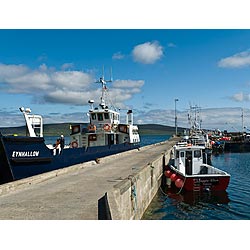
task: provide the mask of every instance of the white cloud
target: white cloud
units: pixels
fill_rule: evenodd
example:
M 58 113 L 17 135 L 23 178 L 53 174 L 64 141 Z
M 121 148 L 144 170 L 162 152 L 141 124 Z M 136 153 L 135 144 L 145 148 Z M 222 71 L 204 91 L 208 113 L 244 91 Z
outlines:
M 205 129 L 215 129 L 219 128 L 221 130 L 235 131 L 236 130 L 241 131 L 242 120 L 241 116 L 242 112 L 242 108 L 209 108 L 207 109 L 202 109 L 200 113 L 200 117 L 202 121 L 201 127 Z M 175 125 L 175 114 L 174 110 L 163 110 L 159 109 L 157 110 L 150 110 L 146 112 L 142 111 L 136 112 L 134 119 L 135 123 L 146 124 L 157 124 L 166 125 L 174 127 Z M 189 128 L 188 118 L 187 111 L 177 111 L 177 123 L 179 127 Z M 250 124 L 247 124 L 247 120 L 249 119 L 250 115 L 250 109 L 244 109 L 245 124 L 244 125 L 250 128 Z
M 78 71 L 59 71 L 51 74 L 51 82 L 56 86 L 62 88 L 66 88 L 70 90 L 74 90 L 76 91 L 86 87 L 86 86 L 90 85 L 93 81 L 92 77 L 88 74 Z
M 120 52 L 116 52 L 118 53 L 113 54 L 112 59 L 116 60 L 120 60 L 124 58 L 126 56 L 124 55 Z
M 8 80 L 14 78 L 21 76 L 25 74 L 29 71 L 28 67 L 25 66 L 20 64 L 21 65 L 8 65 L 0 63 L 0 82 L 3 82 Z
M 90 98 L 88 94 L 89 93 L 83 92 L 71 91 L 68 89 L 58 89 L 54 91 L 47 93 L 44 97 L 45 101 L 52 103 L 74 104 L 77 105 L 85 105 L 87 104 L 87 100 L 91 99 Z
M 171 48 L 176 48 L 177 47 L 176 44 L 172 43 L 168 43 L 168 45 L 167 46 Z
M 250 50 L 248 50 L 236 54 L 232 56 L 221 59 L 218 63 L 218 66 L 224 68 L 238 68 L 243 67 L 250 66 Z
M 47 65 L 44 63 L 39 66 L 39 70 L 43 71 L 47 71 L 48 69 Z
M 248 94 L 246 94 L 242 92 L 238 93 L 237 93 L 232 96 L 231 99 L 238 102 L 246 101 L 250 101 L 250 95 Z
M 112 88 L 108 91 L 109 95 L 112 100 L 113 103 L 117 108 L 126 109 L 128 108 L 125 102 L 133 97 L 133 95 L 134 95 L 141 92 L 141 89 L 144 84 L 144 81 L 142 80 L 117 80 L 113 82 Z
M 145 42 L 147 43 L 140 44 L 134 47 L 132 53 L 134 60 L 134 61 L 145 64 L 153 64 L 163 56 L 163 47 L 157 42 Z
M 64 63 L 61 67 L 62 70 L 72 69 L 74 66 L 74 64 L 72 63 Z
M 35 70 L 23 65 L 12 65 L 0 64 L 0 76 L 1 90 L 6 93 L 25 94 L 31 95 L 35 103 L 57 103 L 79 105 L 87 105 L 89 99 L 100 100 L 101 92 L 101 87 L 97 84 L 93 84 L 94 80 L 92 74 L 86 73 L 81 71 L 71 70 L 64 71 L 62 70 L 56 71 L 55 69 L 49 68 L 44 64 L 41 65 Z M 113 104 L 117 105 L 121 108 L 125 106 L 124 102 L 132 98 L 134 94 L 139 93 L 145 81 L 140 80 L 136 81 L 132 80 L 116 80 L 113 84 L 112 88 L 109 91 L 110 96 L 114 99 Z
M 115 80 L 113 84 L 113 87 L 118 88 L 140 88 L 144 85 L 144 81 L 142 80 L 134 81 L 136 80 Z

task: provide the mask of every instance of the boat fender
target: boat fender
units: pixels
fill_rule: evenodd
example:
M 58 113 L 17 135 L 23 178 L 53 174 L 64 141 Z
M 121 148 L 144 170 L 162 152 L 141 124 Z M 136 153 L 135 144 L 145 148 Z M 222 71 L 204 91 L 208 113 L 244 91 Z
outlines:
M 71 143 L 71 147 L 74 148 L 78 148 L 78 142 L 76 141 L 72 141 Z
M 167 178 L 171 178 L 170 177 L 172 174 L 170 170 L 166 170 L 164 173 Z
M 111 130 L 111 126 L 109 124 L 105 124 L 103 127 L 104 130 L 106 131 L 110 131 Z
M 175 182 L 178 177 L 174 172 L 170 177 L 171 181 L 174 182 Z
M 178 188 L 182 188 L 184 183 L 182 179 L 179 178 L 175 180 L 175 186 Z

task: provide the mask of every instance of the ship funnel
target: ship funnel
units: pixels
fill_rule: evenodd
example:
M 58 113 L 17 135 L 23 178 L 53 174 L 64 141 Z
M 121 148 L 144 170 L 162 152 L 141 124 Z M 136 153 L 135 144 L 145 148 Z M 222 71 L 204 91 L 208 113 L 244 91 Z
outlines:
M 127 124 L 133 125 L 133 115 L 132 110 L 128 110 L 127 115 Z

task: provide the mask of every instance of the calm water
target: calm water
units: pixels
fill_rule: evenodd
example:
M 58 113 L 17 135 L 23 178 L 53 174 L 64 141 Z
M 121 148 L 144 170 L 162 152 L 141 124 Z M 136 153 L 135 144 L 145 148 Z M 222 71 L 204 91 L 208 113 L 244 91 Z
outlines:
M 206 193 L 203 195 L 195 195 L 191 192 L 187 194 L 181 195 L 182 194 L 167 193 L 160 189 L 144 215 L 143 219 L 150 220 L 246 220 L 250 219 L 250 153 L 228 153 L 217 156 L 213 156 L 212 161 L 213 165 L 216 167 L 226 171 L 231 174 L 230 182 L 226 192 L 216 193 Z

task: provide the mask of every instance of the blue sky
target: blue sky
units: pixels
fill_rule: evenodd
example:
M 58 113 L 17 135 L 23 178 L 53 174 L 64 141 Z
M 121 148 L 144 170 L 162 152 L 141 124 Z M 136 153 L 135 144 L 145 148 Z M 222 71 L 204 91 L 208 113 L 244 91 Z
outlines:
M 14 126 L 23 124 L 23 119 L 17 108 L 22 106 L 30 107 L 34 113 L 44 115 L 44 123 L 61 122 L 87 121 L 86 113 L 88 109 L 87 100 L 94 99 L 98 104 L 100 95 L 100 86 L 94 82 L 102 75 L 102 69 L 104 65 L 106 79 L 110 78 L 110 68 L 112 67 L 113 83 L 109 85 L 111 95 L 116 106 L 122 109 L 133 108 L 136 123 L 157 123 L 167 125 L 174 125 L 174 99 L 177 98 L 178 124 L 182 126 L 188 126 L 187 117 L 187 110 L 190 104 L 200 106 L 203 126 L 209 128 L 229 129 L 233 127 L 241 130 L 241 108 L 244 108 L 245 123 L 250 122 L 249 102 L 250 98 L 250 30 L 212 29 L 75 29 L 68 30 L 58 29 L 18 29 L 2 30 L 0 32 L 0 107 L 1 126 Z

